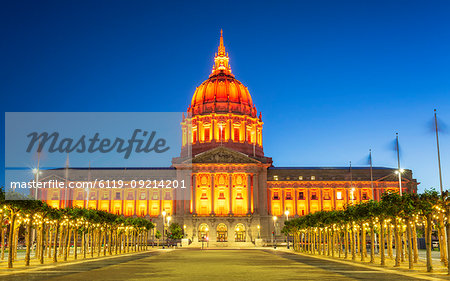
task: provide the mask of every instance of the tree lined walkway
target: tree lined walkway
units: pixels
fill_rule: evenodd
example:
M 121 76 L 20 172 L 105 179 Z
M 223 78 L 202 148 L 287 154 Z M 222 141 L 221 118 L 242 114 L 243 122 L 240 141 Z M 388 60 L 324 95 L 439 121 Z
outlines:
M 344 210 L 324 211 L 315 212 L 301 217 L 286 221 L 283 232 L 294 237 L 293 247 L 297 251 L 317 255 L 354 260 L 398 267 L 407 264 L 411 271 L 419 261 L 418 241 L 417 237 L 424 236 L 426 245 L 426 272 L 433 272 L 432 247 L 432 239 L 434 233 L 439 244 L 440 263 L 434 268 L 440 270 L 446 268 L 450 275 L 450 266 L 448 259 L 450 248 L 450 239 L 446 233 L 450 233 L 450 221 L 448 217 L 450 210 L 450 194 L 447 190 L 440 197 L 436 191 L 427 191 L 422 194 L 405 194 L 401 196 L 396 193 L 384 193 L 381 202 L 372 201 L 356 204 L 347 205 Z

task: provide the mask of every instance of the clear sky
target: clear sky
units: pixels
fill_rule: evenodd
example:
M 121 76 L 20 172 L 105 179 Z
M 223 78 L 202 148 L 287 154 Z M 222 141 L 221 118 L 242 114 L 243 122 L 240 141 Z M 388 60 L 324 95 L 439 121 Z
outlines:
M 438 186 L 436 143 L 427 126 L 433 117 L 433 109 L 437 108 L 440 119 L 450 125 L 450 1 L 275 1 L 270 2 L 258 1 L 79 1 L 3 1 L 0 5 L 1 38 L 0 49 L 0 84 L 2 112 L 21 111 L 89 111 L 124 112 L 185 111 L 195 89 L 210 74 L 222 27 L 232 70 L 238 79 L 248 87 L 258 110 L 262 112 L 264 124 L 264 148 L 266 155 L 272 157 L 276 166 L 346 166 L 350 160 L 355 165 L 364 165 L 370 147 L 373 151 L 374 165 L 396 167 L 396 158 L 389 146 L 398 131 L 402 150 L 402 166 L 412 169 L 420 184 L 420 190 Z M 450 186 L 450 135 L 441 135 L 442 166 L 445 186 Z M 4 143 L 4 122 L 2 122 L 1 138 Z

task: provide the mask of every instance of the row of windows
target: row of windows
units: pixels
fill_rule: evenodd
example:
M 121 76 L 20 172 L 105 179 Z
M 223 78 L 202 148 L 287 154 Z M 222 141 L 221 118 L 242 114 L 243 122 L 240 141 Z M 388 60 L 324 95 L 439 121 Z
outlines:
M 331 192 L 327 191 L 323 191 L 323 200 L 331 200 Z M 310 199 L 313 200 L 318 200 L 318 196 L 317 192 L 313 191 L 312 191 L 310 195 Z M 305 192 L 301 191 L 298 194 L 298 200 L 304 200 L 306 199 L 305 194 Z M 339 200 L 343 200 L 343 195 L 342 191 L 337 191 L 336 194 L 336 199 Z M 368 200 L 370 199 L 367 192 L 363 191 L 362 194 L 361 199 L 364 200 Z M 272 199 L 274 200 L 278 200 L 280 199 L 278 191 L 274 191 Z M 292 193 L 288 191 L 285 195 L 285 200 L 292 200 Z M 352 200 L 356 200 L 356 194 L 355 194 L 351 192 L 349 194 L 349 199 Z
M 114 195 L 113 200 L 122 200 L 121 192 L 116 192 Z M 81 193 L 78 193 L 76 201 L 77 200 L 84 200 L 84 193 L 80 192 Z M 128 193 L 126 199 L 124 200 L 134 200 L 134 194 L 132 193 Z M 89 196 L 89 200 L 97 200 L 97 197 L 95 193 L 91 193 Z M 164 196 L 164 200 L 171 200 L 172 198 L 170 193 L 165 193 Z M 109 195 L 108 193 L 104 193 L 100 200 L 107 200 L 109 199 Z M 139 200 L 146 200 L 146 193 L 141 193 L 139 196 Z M 159 200 L 160 198 L 158 193 L 154 193 L 152 197 L 152 200 Z M 53 200 L 58 200 L 58 193 L 56 193 L 52 196 L 57 199 L 51 199 Z
M 200 200 L 201 199 L 208 199 L 207 193 L 206 192 L 202 192 Z M 243 199 L 243 196 L 241 192 L 238 192 L 235 199 Z M 219 195 L 218 199 L 226 199 L 223 192 L 220 192 Z
M 209 127 L 205 127 L 203 132 L 204 134 L 204 142 L 208 142 L 212 140 L 211 128 Z M 240 128 L 235 127 L 233 130 L 233 134 L 232 139 L 235 143 L 240 141 Z M 253 142 L 252 140 L 252 136 L 255 137 L 253 132 L 249 129 L 247 129 L 246 137 L 245 141 L 249 142 Z M 225 140 L 225 129 L 221 127 L 221 129 L 219 129 L 219 139 L 221 140 Z M 198 141 L 198 134 L 197 130 L 193 130 L 192 138 L 192 142 L 194 143 Z
M 279 180 L 279 176 L 278 175 L 274 175 L 273 178 L 273 180 Z M 309 177 L 307 178 L 311 180 L 316 180 L 316 177 L 315 176 L 311 176 Z M 305 178 L 302 176 L 298 176 L 298 180 L 302 180 Z M 286 180 L 290 180 L 292 178 L 288 177 L 287 176 Z

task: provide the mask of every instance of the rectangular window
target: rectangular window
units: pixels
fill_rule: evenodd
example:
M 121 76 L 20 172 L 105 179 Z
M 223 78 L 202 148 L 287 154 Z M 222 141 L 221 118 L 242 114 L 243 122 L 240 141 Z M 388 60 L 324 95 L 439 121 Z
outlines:
M 317 193 L 316 192 L 312 192 L 311 195 L 311 200 L 317 200 Z
M 336 199 L 338 200 L 342 200 L 342 192 L 341 191 L 337 191 L 336 195 Z
M 278 176 L 276 175 L 274 175 L 273 178 L 274 180 L 278 180 Z
M 142 192 L 140 195 L 140 200 L 145 200 L 145 196 L 146 198 L 145 194 L 146 196 L 145 192 Z
M 286 200 L 291 200 L 292 199 L 291 192 L 286 192 Z
M 303 180 L 303 176 L 299 176 L 298 178 L 299 180 Z
M 273 199 L 275 200 L 279 200 L 278 192 L 274 192 L 273 195 Z
M 324 197 L 323 195 L 324 200 L 331 200 L 330 193 L 327 191 L 325 191 L 324 193 Z
M 121 199 L 120 192 L 116 192 L 115 196 L 115 200 L 120 200 Z
M 300 200 L 304 200 L 305 198 L 304 197 L 304 193 L 302 190 L 300 193 L 299 191 L 298 198 Z
M 234 140 L 235 142 L 239 142 L 240 141 L 239 136 L 239 128 L 234 128 Z
M 210 130 L 209 128 L 205 128 L 204 133 L 204 138 L 205 142 L 209 142 L 210 140 Z
M 217 199 L 225 199 L 224 192 L 220 192 L 219 194 L 219 198 Z
M 106 193 L 103 193 L 103 200 L 107 200 L 108 198 L 108 193 L 104 192 Z
M 363 192 L 362 195 L 362 200 L 369 200 L 367 192 Z
M 226 126 L 224 125 L 220 126 L 219 127 L 219 140 L 224 141 L 225 139 L 225 134 Z
M 250 143 L 251 143 L 251 131 L 249 130 L 247 130 L 247 142 Z
M 192 143 L 196 143 L 197 139 L 197 130 L 194 130 L 193 133 L 193 139 Z
M 311 180 L 315 180 L 317 178 L 315 176 L 311 176 Z
M 206 192 L 202 192 L 201 197 L 201 199 L 207 199 L 207 196 Z

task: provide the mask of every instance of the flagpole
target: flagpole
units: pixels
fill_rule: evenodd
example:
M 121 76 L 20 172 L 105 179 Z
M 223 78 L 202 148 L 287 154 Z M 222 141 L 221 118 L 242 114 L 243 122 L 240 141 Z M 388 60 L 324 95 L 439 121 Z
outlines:
M 88 180 L 86 196 L 87 197 L 85 201 L 86 201 L 85 209 L 86 208 L 90 207 L 89 206 L 89 199 L 90 189 L 89 185 L 91 181 L 91 162 L 89 159 L 88 174 Z M 111 201 L 111 198 L 110 199 Z
M 350 168 L 350 175 L 351 185 L 350 183 L 351 190 L 351 194 L 352 206 L 354 203 L 354 194 L 353 181 L 352 170 L 352 166 L 351 161 L 349 162 Z
M 64 207 L 67 208 L 67 194 L 69 189 L 68 188 L 68 175 L 69 159 L 69 154 L 67 153 L 66 163 L 65 172 L 65 186 L 64 203 Z
M 399 144 L 398 133 L 396 133 L 396 146 L 397 150 L 398 166 L 398 172 L 397 170 L 399 183 L 400 196 L 402 196 L 402 184 L 401 180 L 402 180 L 401 176 L 400 159 L 399 148 Z
M 371 149 L 369 149 L 369 153 L 370 165 L 370 174 L 371 186 L 372 196 L 372 200 L 374 200 L 374 195 L 373 178 L 373 173 L 372 158 Z
M 439 144 L 438 129 L 438 125 L 436 109 L 434 109 L 435 128 L 436 136 L 437 148 L 438 160 L 439 174 L 440 186 L 441 196 L 443 196 L 443 191 L 442 176 L 441 169 L 440 152 Z

